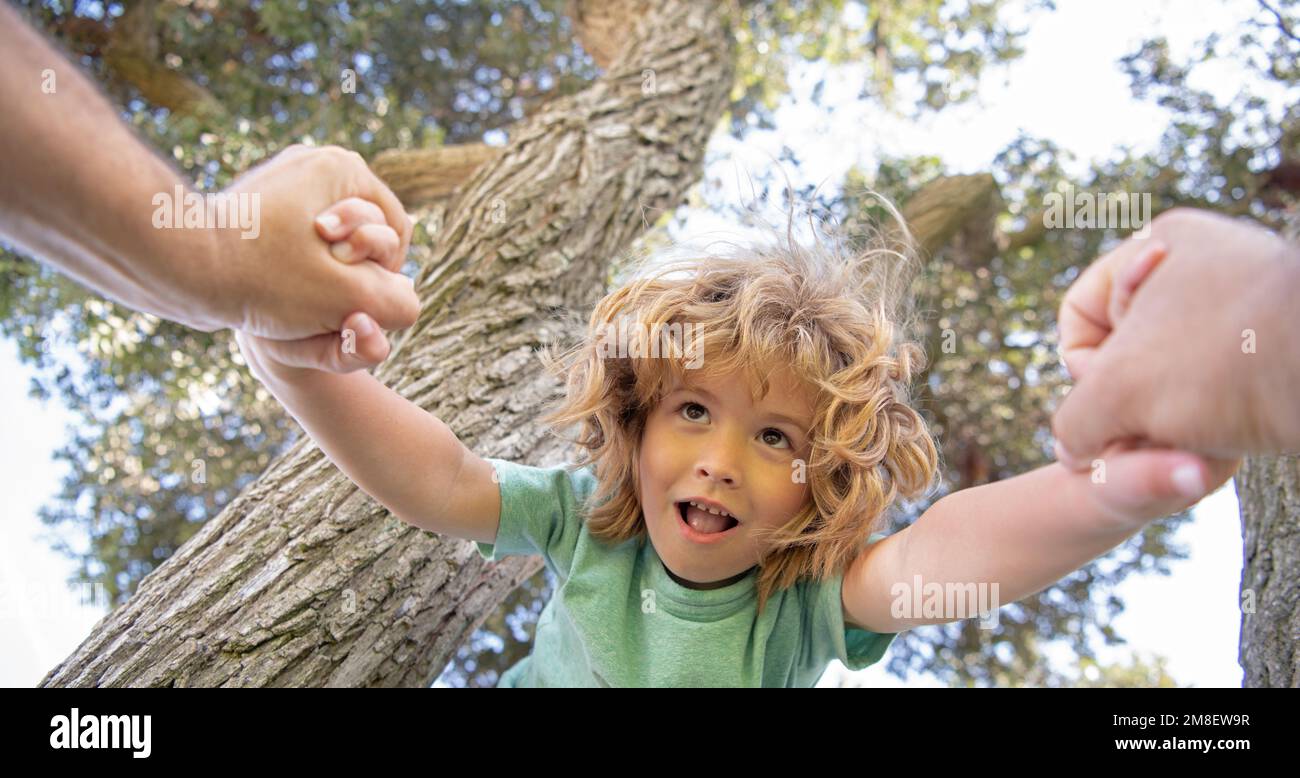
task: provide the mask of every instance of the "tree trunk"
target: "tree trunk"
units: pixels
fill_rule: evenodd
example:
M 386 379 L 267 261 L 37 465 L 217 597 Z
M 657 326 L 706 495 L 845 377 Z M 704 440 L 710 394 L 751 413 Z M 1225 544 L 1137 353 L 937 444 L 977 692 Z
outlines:
M 601 55 L 617 50 L 604 75 L 579 95 L 554 100 L 512 130 L 510 145 L 484 162 L 451 197 L 433 247 L 433 258 L 416 281 L 424 305 L 418 322 L 401 336 L 378 377 L 445 422 L 477 453 L 543 466 L 573 460 L 535 420 L 540 408 L 559 388 L 539 370 L 533 350 L 555 333 L 555 310 L 587 311 L 605 291 L 608 266 L 655 218 L 677 206 L 701 173 L 706 142 L 723 112 L 732 82 L 731 37 L 719 5 L 671 0 L 649 2 L 601 3 Z M 305 437 L 145 580 L 131 599 L 99 622 L 77 650 L 43 679 L 41 686 L 429 686 L 461 645 L 514 587 L 541 568 L 538 556 L 485 563 L 468 542 L 423 532 L 395 518 L 341 474 Z
M 1244 544 L 1244 564 L 1241 587 L 1242 620 L 1239 661 L 1244 671 L 1243 687 L 1300 687 L 1300 659 L 1296 650 L 1300 635 L 1300 582 L 1295 574 L 1300 568 L 1300 457 L 1252 457 L 1246 459 L 1235 480 L 1240 507 Z
M 1239 661 L 1244 671 L 1243 687 L 1300 687 L 1300 658 L 1296 651 L 1300 638 L 1300 581 L 1295 573 L 1300 569 L 1300 474 L 1300 457 L 1251 457 L 1246 459 L 1234 480 L 1239 502 L 1244 542 L 1244 562 L 1239 603 L 1242 608 Z M 1281 225 L 1281 235 L 1290 242 L 1300 240 L 1300 213 L 1292 211 Z

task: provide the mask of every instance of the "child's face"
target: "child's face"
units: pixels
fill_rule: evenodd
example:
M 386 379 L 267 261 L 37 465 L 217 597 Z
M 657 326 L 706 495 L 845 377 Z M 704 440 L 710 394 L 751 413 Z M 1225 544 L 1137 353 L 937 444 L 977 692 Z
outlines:
M 812 408 L 808 392 L 785 368 L 769 376 L 769 394 L 752 406 L 744 373 L 711 380 L 687 375 L 695 390 L 675 385 L 647 418 L 639 456 L 640 501 L 651 541 L 671 574 L 685 585 L 702 588 L 725 585 L 757 564 L 761 547 L 753 532 L 757 527 L 778 527 L 788 522 L 804 505 L 810 493 L 803 474 L 811 445 L 804 432 L 811 426 Z M 722 504 L 740 523 L 707 543 L 690 537 L 678 510 L 677 503 L 697 496 Z

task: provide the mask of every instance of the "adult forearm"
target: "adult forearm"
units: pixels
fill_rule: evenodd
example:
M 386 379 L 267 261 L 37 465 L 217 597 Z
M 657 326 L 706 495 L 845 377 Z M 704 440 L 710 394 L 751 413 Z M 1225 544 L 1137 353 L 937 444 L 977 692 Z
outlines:
M 0 4 L 0 151 L 0 235 L 108 297 L 132 307 L 208 331 L 239 324 L 236 302 L 220 292 L 228 282 L 219 260 L 219 233 L 210 229 L 160 229 L 153 227 L 154 197 L 161 193 L 169 197 L 184 183 L 174 170 L 141 142 L 87 78 L 5 4 Z

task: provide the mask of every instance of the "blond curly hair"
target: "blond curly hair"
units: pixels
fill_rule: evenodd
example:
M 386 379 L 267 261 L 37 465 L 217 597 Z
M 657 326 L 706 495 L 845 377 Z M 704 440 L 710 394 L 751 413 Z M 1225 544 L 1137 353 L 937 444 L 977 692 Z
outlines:
M 776 365 L 790 370 L 815 396 L 806 476 L 812 499 L 783 526 L 763 535 L 769 550 L 759 562 L 758 609 L 761 614 L 769 596 L 804 579 L 825 580 L 846 570 L 873 533 L 885 528 L 887 510 L 896 498 L 919 496 L 933 484 L 938 465 L 936 448 L 925 421 L 909 403 L 909 386 L 925 362 L 921 347 L 909 337 L 912 314 L 907 289 L 916 265 L 914 243 L 895 207 L 880 198 L 898 226 L 887 233 L 869 226 L 858 249 L 839 237 L 798 246 L 789 225 L 774 245 L 729 243 L 733 251 L 693 253 L 677 259 L 648 256 L 632 265 L 630 279 L 598 302 L 579 340 L 567 347 L 546 346 L 540 353 L 544 366 L 565 384 L 563 395 L 541 421 L 557 429 L 577 425 L 576 445 L 584 452 L 574 468 L 592 465 L 598 484 L 585 520 L 592 536 L 612 544 L 649 537 L 639 501 L 638 454 L 647 416 L 677 382 L 687 382 L 687 354 L 667 348 L 654 351 L 658 358 L 619 356 L 601 339 L 620 318 L 652 325 L 632 333 L 644 355 L 661 344 L 644 342 L 655 325 L 694 325 L 709 361 L 695 375 L 720 376 L 744 370 L 755 402 L 768 392 L 767 372 Z

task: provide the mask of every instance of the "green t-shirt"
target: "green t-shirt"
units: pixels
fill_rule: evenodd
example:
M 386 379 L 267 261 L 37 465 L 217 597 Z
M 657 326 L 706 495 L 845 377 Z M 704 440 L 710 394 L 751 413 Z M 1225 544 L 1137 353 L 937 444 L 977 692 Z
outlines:
M 897 633 L 875 633 L 844 626 L 841 599 L 842 574 L 826 582 L 804 581 L 771 595 L 761 616 L 757 612 L 756 569 L 739 581 L 718 589 L 696 590 L 675 583 L 647 537 L 610 546 L 588 534 L 582 508 L 597 486 L 591 469 L 540 468 L 489 458 L 499 481 L 502 504 L 496 544 L 477 543 L 479 553 L 489 561 L 513 554 L 539 554 L 556 579 L 556 591 L 539 616 L 532 653 L 505 671 L 498 687 L 813 687 L 835 657 L 855 671 L 880 660 Z

